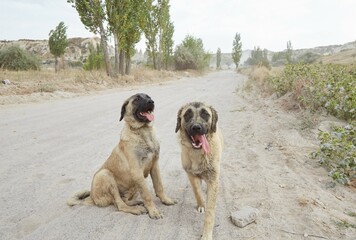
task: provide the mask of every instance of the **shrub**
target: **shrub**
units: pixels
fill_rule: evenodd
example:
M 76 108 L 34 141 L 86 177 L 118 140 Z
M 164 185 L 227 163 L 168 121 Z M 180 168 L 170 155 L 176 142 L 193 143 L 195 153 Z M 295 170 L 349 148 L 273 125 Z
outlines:
M 205 52 L 202 40 L 189 35 L 187 35 L 183 41 L 182 44 L 178 45 L 176 49 L 174 54 L 174 58 L 176 69 L 180 70 L 191 69 L 202 70 L 209 66 L 210 54 Z
M 104 56 L 101 45 L 97 44 L 96 48 L 93 47 L 95 46 L 90 45 L 89 48 L 89 55 L 86 60 L 83 66 L 84 70 L 95 70 L 104 69 L 105 65 Z
M 312 154 L 312 157 L 318 160 L 318 162 L 326 167 L 330 171 L 329 173 L 332 178 L 340 183 L 344 184 L 348 184 L 352 181 L 356 179 L 356 140 L 355 135 L 356 121 L 353 121 L 352 123 L 343 127 L 333 127 L 331 133 L 321 131 L 319 134 L 320 144 L 320 149 Z
M 10 46 L 0 50 L 0 68 L 3 69 L 19 71 L 20 70 L 40 70 L 40 60 L 34 56 L 34 55 L 23 49 L 17 46 Z
M 356 68 L 355 66 L 325 65 L 316 64 L 310 65 L 299 63 L 300 64 L 287 65 L 281 74 L 269 78 L 269 83 L 272 89 L 280 96 L 288 92 L 292 91 L 302 105 L 312 111 L 316 111 L 322 109 L 326 109 L 327 112 L 339 118 L 347 120 L 351 120 L 356 118 Z

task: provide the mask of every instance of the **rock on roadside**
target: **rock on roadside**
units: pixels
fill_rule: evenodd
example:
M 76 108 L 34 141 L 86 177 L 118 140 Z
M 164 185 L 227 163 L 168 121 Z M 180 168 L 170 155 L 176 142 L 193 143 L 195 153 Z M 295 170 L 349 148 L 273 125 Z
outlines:
M 259 210 L 255 208 L 253 208 L 249 206 L 245 206 L 238 211 L 232 213 L 231 215 L 231 219 L 234 224 L 239 227 L 242 228 L 251 223 L 256 221 L 257 217 L 259 213 Z
M 3 82 L 2 83 L 6 85 L 10 84 L 11 83 L 10 80 L 6 79 L 1 81 Z

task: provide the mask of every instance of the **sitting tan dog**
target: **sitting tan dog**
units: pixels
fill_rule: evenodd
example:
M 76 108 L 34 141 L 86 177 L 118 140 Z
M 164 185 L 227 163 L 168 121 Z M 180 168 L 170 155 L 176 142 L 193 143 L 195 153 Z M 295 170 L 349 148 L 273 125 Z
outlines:
M 122 107 L 120 122 L 123 118 L 125 122 L 118 145 L 114 148 L 111 154 L 101 167 L 95 174 L 92 181 L 91 191 L 84 191 L 76 194 L 73 198 L 69 199 L 67 203 L 71 206 L 82 203 L 93 204 L 103 207 L 114 204 L 119 211 L 130 213 L 138 215 L 148 212 L 149 216 L 155 220 L 164 217 L 157 209 L 153 201 L 145 181 L 145 178 L 149 175 L 151 176 L 155 192 L 161 202 L 167 205 L 172 205 L 178 202 L 166 196 L 163 189 L 158 162 L 160 146 L 156 136 L 154 127 L 152 126 L 154 106 L 154 102 L 147 94 L 140 94 L 135 94 L 125 101 Z M 143 201 L 144 207 L 142 206 L 142 202 L 135 200 L 136 193 L 140 194 Z
M 218 116 L 214 108 L 203 103 L 199 102 L 193 102 L 185 105 L 178 111 L 176 130 L 174 131 L 179 132 L 179 137 L 181 145 L 181 158 L 183 167 L 187 174 L 193 189 L 194 194 L 198 205 L 198 211 L 205 214 L 204 225 L 202 239 L 212 239 L 215 216 L 215 210 L 218 192 L 220 166 L 220 162 L 223 145 L 223 138 L 220 130 L 217 124 Z M 201 180 L 205 181 L 207 185 L 207 205 L 205 203 L 201 188 Z

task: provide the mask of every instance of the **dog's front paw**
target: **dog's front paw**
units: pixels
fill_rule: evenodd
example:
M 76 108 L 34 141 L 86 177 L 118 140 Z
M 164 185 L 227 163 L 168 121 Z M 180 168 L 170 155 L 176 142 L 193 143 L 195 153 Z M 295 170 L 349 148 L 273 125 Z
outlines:
M 156 209 L 152 210 L 148 212 L 150 218 L 153 219 L 161 219 L 163 218 L 163 214 L 162 214 Z
M 213 239 L 212 236 L 210 236 L 203 234 L 203 237 L 202 235 L 201 240 L 212 240 Z
M 178 203 L 178 201 L 174 199 L 168 198 L 170 197 L 166 197 L 163 199 L 161 199 L 161 202 L 166 205 L 173 205 Z
M 145 214 L 147 213 L 147 209 L 145 207 L 141 206 L 137 205 L 139 206 L 135 206 L 132 208 L 136 209 L 136 213 L 137 211 L 136 215 Z
M 199 213 L 204 213 L 205 211 L 205 206 L 198 206 L 197 210 L 198 210 Z

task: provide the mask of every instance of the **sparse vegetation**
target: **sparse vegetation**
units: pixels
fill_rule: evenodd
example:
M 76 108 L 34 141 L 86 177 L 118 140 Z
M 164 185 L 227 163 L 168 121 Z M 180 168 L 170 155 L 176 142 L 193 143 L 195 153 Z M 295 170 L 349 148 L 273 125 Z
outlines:
M 23 71 L 24 70 L 39 70 L 40 68 L 40 60 L 32 54 L 21 48 L 17 46 L 10 46 L 0 50 L 0 69 L 2 70 L 6 69 L 7 70 Z
M 316 63 L 319 60 L 320 56 L 319 54 L 311 52 L 307 52 L 305 53 L 300 56 L 296 58 L 296 62 L 308 64 Z
M 134 68 L 131 75 L 119 76 L 118 78 L 114 78 L 107 76 L 105 70 L 99 70 L 85 71 L 81 69 L 69 69 L 56 73 L 52 70 L 46 69 L 39 71 L 8 71 L 6 70 L 0 71 L 0 79 L 9 79 L 12 83 L 4 87 L 0 88 L 0 96 L 8 96 L 25 95 L 35 93 L 52 93 L 59 92 L 59 94 L 71 95 L 78 94 L 101 90 L 105 90 L 119 87 L 161 82 L 173 79 L 185 73 L 166 71 L 158 71 L 142 67 L 138 67 Z M 0 105 L 2 104 L 13 103 L 17 98 L 20 102 L 27 99 L 20 96 L 13 98 L 0 98 Z M 190 71 L 191 76 L 198 75 L 198 72 Z
M 341 221 L 337 221 L 335 222 L 338 227 L 343 228 L 352 228 L 356 229 L 356 225 L 354 224 L 352 224 L 348 222 L 345 220 L 339 220 Z
M 287 93 L 292 93 L 293 99 L 298 102 L 299 106 L 304 107 L 313 116 L 318 112 L 323 110 L 336 117 L 344 120 L 349 123 L 343 127 L 334 127 L 331 132 L 320 132 L 319 136 L 320 144 L 320 148 L 311 156 L 328 169 L 332 178 L 336 181 L 343 184 L 353 184 L 356 180 L 356 140 L 355 136 L 356 120 L 356 70 L 355 66 L 346 66 L 331 64 L 326 65 L 318 64 L 308 64 L 300 63 L 285 66 L 284 70 L 276 74 L 271 74 L 266 68 L 255 68 L 249 75 L 252 82 L 265 92 L 271 93 L 275 92 L 279 98 Z M 313 126 L 315 121 L 309 121 L 302 124 Z

